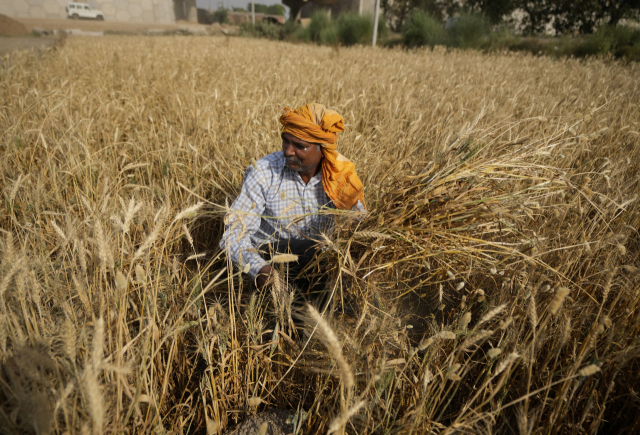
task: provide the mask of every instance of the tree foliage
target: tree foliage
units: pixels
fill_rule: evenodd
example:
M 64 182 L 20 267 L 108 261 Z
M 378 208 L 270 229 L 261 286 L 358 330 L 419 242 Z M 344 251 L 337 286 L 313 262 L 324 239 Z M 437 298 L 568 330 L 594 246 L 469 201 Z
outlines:
M 224 8 L 222 8 L 215 11 L 211 14 L 212 20 L 214 22 L 223 23 L 227 23 L 229 22 L 228 17 L 228 10 Z
M 555 0 L 553 15 L 555 19 L 553 25 L 558 33 L 569 33 L 576 32 L 584 34 L 594 32 L 598 26 L 605 24 L 616 26 L 622 19 L 638 19 L 640 11 L 640 0 Z
M 551 21 L 552 13 L 554 9 L 551 1 L 543 0 L 517 0 L 517 6 L 525 13 L 522 24 L 526 34 L 535 34 L 544 33 L 547 24 Z
M 453 1 L 447 0 L 381 0 L 381 5 L 383 9 L 385 17 L 392 30 L 397 32 L 401 30 L 405 24 L 411 19 L 413 12 L 418 11 L 426 12 L 428 16 L 440 21 L 443 20 L 448 11 L 453 14 L 455 9 Z
M 283 15 L 284 17 L 286 11 L 285 7 L 281 4 L 266 5 L 262 4 L 255 3 L 254 8 L 256 13 L 260 13 L 276 15 Z M 251 12 L 251 3 L 249 3 L 247 7 L 247 11 Z
M 517 10 L 523 15 L 521 24 L 524 34 L 539 34 L 550 28 L 554 29 L 557 34 L 591 34 L 601 25 L 616 25 L 623 19 L 640 20 L 640 0 L 382 0 L 382 6 L 387 20 L 394 31 L 400 31 L 415 11 L 423 11 L 433 18 L 442 22 L 451 17 L 466 14 L 479 14 L 484 16 L 485 20 L 494 26 L 502 24 Z
M 512 13 L 517 7 L 518 0 L 467 0 L 466 5 L 470 12 L 480 13 L 484 15 L 488 22 L 494 25 L 500 24 L 503 20 L 504 17 Z

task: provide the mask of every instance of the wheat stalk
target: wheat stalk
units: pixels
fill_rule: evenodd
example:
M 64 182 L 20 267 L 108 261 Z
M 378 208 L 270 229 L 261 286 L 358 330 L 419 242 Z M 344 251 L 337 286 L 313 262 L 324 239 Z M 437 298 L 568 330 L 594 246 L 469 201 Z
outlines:
M 611 410 L 621 410 L 615 425 L 623 427 L 633 411 L 633 378 L 638 296 L 637 247 L 639 174 L 637 65 L 595 59 L 554 61 L 538 56 L 444 50 L 415 51 L 289 44 L 252 38 L 184 37 L 155 38 L 129 35 L 96 39 L 74 38 L 50 53 L 13 52 L 6 60 L 0 92 L 2 102 L 0 178 L 8 212 L 0 220 L 0 350 L 3 360 L 0 383 L 11 390 L 0 407 L 11 432 L 108 433 L 112 432 L 227 431 L 245 416 L 248 397 L 263 397 L 260 407 L 299 407 L 297 431 L 367 433 L 378 430 L 399 434 L 456 431 L 483 432 L 487 422 L 513 420 L 513 410 L 522 404 L 519 430 L 544 434 L 564 425 L 585 432 L 611 432 Z M 354 381 L 347 392 L 341 365 L 336 365 L 339 381 L 326 374 L 334 354 L 303 338 L 299 347 L 289 318 L 293 296 L 284 276 L 265 295 L 223 262 L 225 253 L 215 250 L 226 220 L 233 232 L 230 242 L 278 235 L 251 231 L 256 220 L 273 223 L 269 208 L 256 214 L 256 199 L 229 208 L 242 188 L 243 171 L 250 163 L 263 176 L 269 173 L 257 160 L 281 148 L 279 117 L 283 107 L 318 100 L 345 117 L 345 131 L 339 133 L 338 151 L 352 160 L 365 187 L 367 214 L 344 213 L 328 207 L 304 217 L 305 226 L 294 215 L 283 231 L 332 220 L 333 231 L 322 231 L 317 261 L 307 269 L 328 275 L 329 296 L 324 314 Z M 337 299 L 357 297 L 362 313 L 356 320 L 349 312 L 332 313 Z M 196 255 L 195 245 L 210 247 L 212 262 L 181 265 L 177 259 Z M 278 199 L 282 190 L 266 178 L 251 193 Z M 323 399 L 311 411 L 297 399 L 311 396 Z M 545 316 L 541 297 L 551 289 Z M 282 338 L 295 346 L 274 345 Z
M 341 379 L 347 389 L 351 389 L 354 385 L 354 380 L 353 373 L 342 352 L 342 347 L 338 339 L 333 330 L 326 321 L 314 307 L 308 304 L 306 307 L 311 318 L 316 324 L 320 338 L 329 351 L 333 359 L 337 362 L 339 369 Z
M 506 303 L 496 307 L 488 311 L 480 320 L 476 326 L 476 328 L 484 324 L 489 322 L 495 317 L 501 313 L 506 307 Z

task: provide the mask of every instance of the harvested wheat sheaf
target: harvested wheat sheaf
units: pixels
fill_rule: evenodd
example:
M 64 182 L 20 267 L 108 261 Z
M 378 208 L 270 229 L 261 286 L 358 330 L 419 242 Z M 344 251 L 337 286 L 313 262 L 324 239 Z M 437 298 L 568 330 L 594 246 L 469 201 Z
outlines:
M 634 433 L 640 431 L 640 405 L 634 399 L 639 381 L 637 336 L 640 332 L 640 204 L 640 66 L 601 59 L 579 61 L 467 51 L 334 48 L 245 39 L 173 36 L 160 38 L 109 36 L 99 39 L 72 38 L 51 53 L 12 53 L 0 68 L 0 184 L 5 199 L 0 224 L 0 428 L 9 433 L 224 433 L 252 412 L 278 408 L 292 411 L 292 425 L 304 433 L 479 433 Z M 366 189 L 367 215 L 337 212 L 335 230 L 321 241 L 320 257 L 306 267 L 307 278 L 314 279 L 321 268 L 327 275 L 327 303 L 314 313 L 322 335 L 294 322 L 307 315 L 297 311 L 294 297 L 299 291 L 279 272 L 271 290 L 257 293 L 217 248 L 226 211 L 240 189 L 245 168 L 281 147 L 278 118 L 284 107 L 317 101 L 344 114 L 346 129 L 340 136 L 338 150 L 354 162 Z M 230 215 L 226 222 L 248 232 L 246 215 Z M 281 257 L 276 268 L 285 273 L 294 257 Z M 291 208 L 283 218 L 299 223 Z

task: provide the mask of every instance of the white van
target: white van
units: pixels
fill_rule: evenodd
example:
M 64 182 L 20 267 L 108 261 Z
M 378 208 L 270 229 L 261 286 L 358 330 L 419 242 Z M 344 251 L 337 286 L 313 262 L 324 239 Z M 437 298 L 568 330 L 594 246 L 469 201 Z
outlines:
M 71 19 L 89 19 L 104 20 L 104 15 L 102 11 L 98 10 L 94 10 L 88 5 L 84 3 L 71 2 L 67 5 L 66 9 L 67 13 L 67 17 Z

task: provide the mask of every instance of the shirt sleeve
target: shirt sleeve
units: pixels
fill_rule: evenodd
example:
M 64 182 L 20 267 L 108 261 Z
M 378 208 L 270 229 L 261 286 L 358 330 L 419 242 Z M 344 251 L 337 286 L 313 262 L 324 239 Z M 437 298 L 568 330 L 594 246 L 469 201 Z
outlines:
M 356 204 L 351 208 L 351 211 L 355 211 L 359 212 L 366 213 L 366 210 L 364 206 L 360 200 L 358 200 Z
M 252 244 L 251 237 L 260 229 L 261 217 L 265 210 L 268 181 L 264 178 L 265 173 L 250 166 L 245 172 L 242 189 L 240 194 L 233 203 L 229 211 L 225 216 L 225 231 L 220 242 L 220 247 L 240 270 L 244 270 L 245 266 L 249 265 L 248 274 L 255 279 L 261 268 L 268 264 L 257 252 L 257 247 Z

